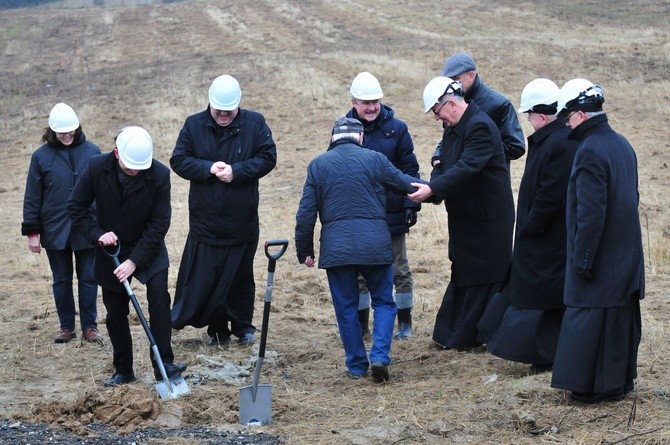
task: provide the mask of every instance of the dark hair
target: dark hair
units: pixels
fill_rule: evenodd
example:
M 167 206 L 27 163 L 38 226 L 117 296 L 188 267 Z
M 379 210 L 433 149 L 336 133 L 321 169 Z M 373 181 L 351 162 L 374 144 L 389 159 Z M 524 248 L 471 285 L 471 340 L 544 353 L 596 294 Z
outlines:
M 53 146 L 61 144 L 59 140 L 57 139 L 56 132 L 51 129 L 48 125 L 44 130 L 42 137 L 42 142 L 46 143 Z M 74 137 L 74 141 L 78 140 L 82 132 L 81 124 L 75 131 Z

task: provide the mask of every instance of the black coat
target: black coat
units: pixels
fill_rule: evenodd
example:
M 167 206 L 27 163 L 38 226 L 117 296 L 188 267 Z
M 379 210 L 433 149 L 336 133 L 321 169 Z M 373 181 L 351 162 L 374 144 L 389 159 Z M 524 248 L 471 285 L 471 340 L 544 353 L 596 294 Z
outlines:
M 64 249 L 68 247 L 74 250 L 80 250 L 93 247 L 85 237 L 71 231 L 71 225 L 66 205 L 71 192 L 79 177 L 92 157 L 101 153 L 98 146 L 86 140 L 85 133 L 81 133 L 78 139 L 69 147 L 59 143 L 58 146 L 42 145 L 32 155 L 26 183 L 23 207 L 23 220 L 21 229 L 22 235 L 39 234 L 41 245 L 46 249 Z
M 485 84 L 477 75 L 473 84 L 468 90 L 465 95 L 465 99 L 468 103 L 475 102 L 481 110 L 485 112 L 493 121 L 499 130 L 504 146 L 505 155 L 508 160 L 514 160 L 520 158 L 525 152 L 524 135 L 518 119 L 517 113 L 509 99 L 497 91 Z
M 577 144 L 567 139 L 570 132 L 563 119 L 557 119 L 536 131 L 528 139 L 528 148 L 525 169 L 520 185 L 517 203 L 517 215 L 509 294 L 511 304 L 521 308 L 532 309 L 550 309 L 563 307 L 563 293 L 565 270 L 566 246 L 565 207 L 567 186 Z
M 570 177 L 567 196 L 567 257 L 564 299 L 566 306 L 593 308 L 617 307 L 629 304 L 631 296 L 644 297 L 644 270 L 639 208 L 637 161 L 634 150 L 624 137 L 612 130 L 604 114 L 589 118 L 573 130 L 569 136 L 579 142 Z M 590 271 L 593 279 L 587 280 L 577 275 L 577 267 Z
M 189 202 L 189 235 L 196 240 L 211 245 L 227 246 L 243 244 L 257 239 L 259 234 L 259 179 L 267 174 L 275 167 L 277 158 L 276 147 L 270 130 L 261 114 L 242 108 L 228 127 L 220 127 L 212 117 L 209 109 L 188 117 L 181 130 L 170 160 L 171 167 L 179 176 L 190 181 Z M 232 166 L 234 179 L 231 183 L 224 183 L 209 171 L 215 161 L 224 161 Z
M 136 180 L 123 196 L 117 173 L 118 161 L 113 152 L 93 157 L 74 189 L 67 206 L 75 230 L 84 234 L 95 245 L 103 234 L 112 231 L 117 235 L 121 244 L 121 250 L 118 258 L 121 263 L 129 258 L 137 265 L 134 275 L 140 282 L 145 283 L 155 274 L 169 267 L 169 259 L 164 240 L 170 225 L 171 215 L 170 192 L 170 169 L 155 159 L 150 168 L 140 172 Z M 113 272 L 115 267 L 112 259 L 100 249 L 96 249 L 95 274 L 100 286 L 120 292 L 124 292 Z M 97 222 L 87 210 L 95 199 Z
M 435 201 L 444 201 L 448 214 L 449 240 L 449 256 L 459 286 L 475 286 L 502 281 L 510 268 L 514 219 L 514 205 L 509 174 L 499 130 L 491 120 L 474 102 L 469 104 L 459 122 L 453 127 L 446 127 L 443 136 L 443 148 L 440 159 L 442 163 L 432 171 L 430 186 L 433 191 Z

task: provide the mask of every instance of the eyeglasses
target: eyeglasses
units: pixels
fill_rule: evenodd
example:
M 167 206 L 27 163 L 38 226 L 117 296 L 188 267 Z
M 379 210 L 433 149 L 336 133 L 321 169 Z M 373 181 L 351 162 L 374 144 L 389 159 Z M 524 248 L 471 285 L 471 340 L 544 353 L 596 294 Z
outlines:
M 445 100 L 445 101 L 441 103 L 437 109 L 432 109 L 433 112 L 435 116 L 438 116 L 441 110 L 446 104 L 448 101 L 449 100 Z
M 574 111 L 572 112 L 566 116 L 565 121 L 568 122 L 574 115 L 578 113 L 578 111 Z

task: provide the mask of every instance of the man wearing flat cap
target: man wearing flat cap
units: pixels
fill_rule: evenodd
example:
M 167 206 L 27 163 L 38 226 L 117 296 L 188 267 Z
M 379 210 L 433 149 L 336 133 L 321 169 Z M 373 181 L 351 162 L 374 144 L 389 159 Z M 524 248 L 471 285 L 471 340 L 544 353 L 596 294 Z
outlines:
M 314 228 L 318 216 L 321 224 L 319 268 L 326 270 L 337 322 L 346 357 L 347 375 L 355 380 L 364 377 L 371 370 L 373 380 L 380 383 L 389 380 L 388 369 L 394 324 L 397 308 L 393 298 L 393 267 L 394 257 L 390 233 L 386 221 L 386 203 L 387 189 L 407 194 L 416 191 L 409 183 L 421 181 L 400 171 L 382 153 L 362 148 L 364 127 L 358 119 L 343 117 L 334 122 L 329 149 L 311 161 L 307 169 L 307 175 L 296 219 L 295 238 L 298 260 L 309 268 L 315 265 Z M 364 277 L 370 291 L 374 316 L 371 348 L 368 357 L 358 319 L 359 288 L 358 274 Z
M 517 160 L 525 154 L 525 140 L 515 108 L 509 99 L 483 82 L 478 75 L 475 62 L 470 55 L 463 53 L 456 53 L 446 60 L 440 74 L 442 76 L 448 77 L 455 81 L 460 81 L 465 94 L 465 102 L 473 102 L 492 119 L 500 131 L 508 166 L 511 160 Z M 432 159 L 433 165 L 439 162 L 439 158 L 442 146 L 440 142 L 437 147 Z

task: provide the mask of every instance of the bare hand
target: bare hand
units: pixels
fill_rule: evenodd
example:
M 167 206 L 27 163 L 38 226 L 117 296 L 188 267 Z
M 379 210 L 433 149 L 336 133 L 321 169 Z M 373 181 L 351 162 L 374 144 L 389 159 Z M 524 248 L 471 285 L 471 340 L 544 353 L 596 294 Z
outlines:
M 115 276 L 118 278 L 119 282 L 122 282 L 129 278 L 134 272 L 136 269 L 136 265 L 131 259 L 127 259 L 117 267 L 114 271 Z
M 419 203 L 424 201 L 428 198 L 433 195 L 433 192 L 429 185 L 421 183 L 411 183 L 411 185 L 419 189 L 413 193 L 406 195 L 414 202 Z
M 118 238 L 114 232 L 107 232 L 100 237 L 98 241 L 98 244 L 104 246 L 116 245 L 118 241 Z
M 309 256 L 307 256 L 304 262 L 305 266 L 309 267 L 313 267 L 315 263 L 315 261 L 313 257 Z
M 226 164 L 224 168 L 220 172 L 216 173 L 216 175 L 222 182 L 229 183 L 233 181 L 233 171 L 231 166 L 227 164 Z
M 29 249 L 31 252 L 39 254 L 41 251 L 40 236 L 38 235 L 34 235 L 36 236 L 29 236 L 28 239 L 28 245 Z

